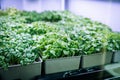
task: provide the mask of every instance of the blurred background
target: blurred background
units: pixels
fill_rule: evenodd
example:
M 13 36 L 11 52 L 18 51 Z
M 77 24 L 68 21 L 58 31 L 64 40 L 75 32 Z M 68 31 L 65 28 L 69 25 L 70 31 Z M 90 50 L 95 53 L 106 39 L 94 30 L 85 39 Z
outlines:
M 120 32 L 120 0 L 0 0 L 0 9 L 5 9 L 11 7 L 12 7 L 16 8 L 20 10 L 33 11 L 41 12 L 47 10 L 68 10 L 78 15 L 81 15 L 85 17 L 91 18 L 92 20 L 96 20 L 106 24 L 110 26 L 111 27 L 113 31 Z

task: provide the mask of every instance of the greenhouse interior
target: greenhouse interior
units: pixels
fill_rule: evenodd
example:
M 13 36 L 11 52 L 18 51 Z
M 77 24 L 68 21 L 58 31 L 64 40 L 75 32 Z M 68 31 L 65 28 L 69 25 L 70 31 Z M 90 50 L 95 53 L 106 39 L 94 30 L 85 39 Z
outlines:
M 0 80 L 120 80 L 120 0 L 0 0 Z

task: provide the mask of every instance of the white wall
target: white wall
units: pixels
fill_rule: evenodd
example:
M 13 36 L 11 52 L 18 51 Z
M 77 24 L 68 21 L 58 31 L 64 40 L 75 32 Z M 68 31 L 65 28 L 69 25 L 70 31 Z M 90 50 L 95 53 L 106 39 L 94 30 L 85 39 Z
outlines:
M 1 8 L 4 9 L 11 7 L 14 7 L 20 10 L 24 9 L 23 8 L 23 4 L 22 1 L 24 0 L 1 0 Z
M 42 11 L 47 10 L 62 10 L 62 6 L 61 3 L 62 5 L 62 0 L 42 0 Z
M 120 19 L 120 3 L 116 3 L 109 1 L 105 1 L 89 0 L 69 0 L 69 7 L 68 5 L 69 10 L 76 14 L 86 16 L 84 17 L 88 17 L 94 20 L 95 20 L 99 21 L 108 25 L 112 28 L 113 31 L 120 31 L 120 21 L 119 23 Z
M 113 4 L 112 5 L 111 10 L 110 15 L 111 13 L 110 17 L 110 21 L 109 24 L 112 28 L 114 31 L 119 31 L 120 33 L 120 3 L 118 4 L 119 3 L 115 3 Z
M 63 8 L 64 4 L 63 6 L 64 2 L 63 4 L 64 0 L 23 0 L 23 9 L 29 11 L 33 11 L 34 10 L 38 12 L 44 11 L 47 10 L 63 10 Z
M 35 11 L 40 12 L 46 10 L 64 10 L 64 0 L 2 0 L 1 5 L 2 3 L 1 7 L 2 5 L 2 9 L 5 9 L 9 7 L 14 7 L 21 10 L 31 11 Z
M 41 0 L 23 0 L 23 10 L 30 11 L 34 11 L 41 12 L 42 11 L 41 8 Z

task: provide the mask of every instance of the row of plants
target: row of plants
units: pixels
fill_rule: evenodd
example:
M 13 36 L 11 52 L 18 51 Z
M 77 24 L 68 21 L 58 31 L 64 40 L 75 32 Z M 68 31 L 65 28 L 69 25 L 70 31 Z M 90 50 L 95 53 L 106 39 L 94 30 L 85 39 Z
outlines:
M 38 13 L 34 11 L 30 12 L 26 11 L 20 11 L 13 8 L 2 11 L 0 11 L 0 67 L 6 68 L 10 65 L 16 64 L 20 64 L 24 65 L 32 63 L 39 60 L 40 56 L 43 59 L 50 59 L 64 57 L 73 56 L 86 55 L 98 53 L 105 51 L 109 51 L 120 50 L 120 33 L 114 32 L 110 29 L 110 27 L 102 23 L 95 21 L 91 20 L 90 18 L 86 18 L 82 16 L 75 15 L 68 11 L 46 11 L 39 13 Z

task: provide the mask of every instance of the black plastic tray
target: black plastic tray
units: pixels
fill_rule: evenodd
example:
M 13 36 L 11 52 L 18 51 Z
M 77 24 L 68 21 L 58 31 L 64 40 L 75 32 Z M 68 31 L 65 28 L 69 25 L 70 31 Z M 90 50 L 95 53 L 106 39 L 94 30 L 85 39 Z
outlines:
M 76 70 L 63 72 L 51 74 L 46 75 L 42 76 L 37 76 L 33 79 L 36 80 L 105 80 L 109 78 L 113 77 L 111 74 L 106 71 L 100 66 L 94 66 L 96 67 L 87 68 Z

